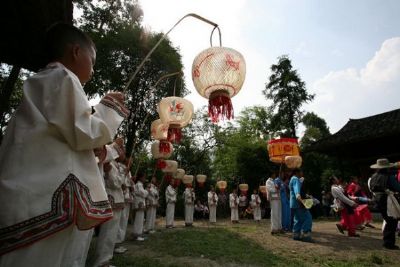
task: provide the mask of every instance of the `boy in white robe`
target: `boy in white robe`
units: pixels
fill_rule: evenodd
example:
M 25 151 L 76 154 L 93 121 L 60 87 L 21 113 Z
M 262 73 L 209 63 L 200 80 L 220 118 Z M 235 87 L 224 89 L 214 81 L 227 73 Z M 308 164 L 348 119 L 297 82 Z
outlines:
M 239 198 L 237 194 L 237 189 L 233 189 L 233 191 L 229 196 L 229 202 L 231 210 L 231 222 L 234 223 L 239 223 L 239 202 Z
M 251 194 L 251 206 L 253 210 L 253 214 L 254 218 L 255 221 L 260 222 L 261 218 L 261 208 L 260 210 L 261 199 L 256 189 L 253 192 L 252 196 Z
M 165 195 L 166 199 L 167 206 L 166 209 L 166 228 L 173 228 L 174 226 L 174 215 L 175 209 L 176 197 L 177 193 L 174 187 L 174 180 L 171 180 L 170 183 L 166 189 Z
M 93 149 L 102 146 L 111 141 L 123 119 L 128 113 L 123 104 L 123 96 L 120 92 L 107 94 L 94 109 L 94 114 L 81 85 L 91 79 L 96 54 L 93 42 L 80 30 L 68 24 L 58 23 L 47 32 L 46 49 L 49 64 L 42 70 L 25 81 L 22 101 L 9 123 L 0 150 L 0 199 L 2 203 L 9 203 L 0 209 L 0 266 L 60 266 L 67 246 L 75 235 L 71 234 L 76 227 L 80 230 L 87 230 L 107 220 L 113 215 L 97 165 Z
M 192 184 L 186 184 L 186 187 L 184 193 L 185 213 L 185 226 L 189 226 L 189 227 L 193 225 L 194 206 L 195 198 L 195 193 L 191 185 Z
M 274 234 L 282 232 L 282 222 L 281 207 L 280 190 L 276 185 L 274 182 L 275 177 L 276 179 L 276 174 L 272 174 L 272 178 L 270 176 L 266 182 L 267 194 L 267 198 L 270 202 L 271 214 L 271 234 Z
M 145 174 L 141 172 L 137 173 L 137 178 L 136 183 L 134 187 L 134 198 L 133 207 L 136 211 L 134 222 L 133 230 L 133 234 L 136 238 L 137 241 L 144 241 L 144 238 L 142 237 L 143 233 L 144 221 L 144 216 L 146 208 L 146 199 L 148 195 L 148 191 L 144 189 Z
M 216 223 L 216 213 L 218 202 L 218 196 L 215 191 L 213 185 L 212 187 L 211 185 L 210 190 L 208 193 L 208 197 L 209 215 L 209 222 L 212 223 Z
M 151 181 L 148 185 L 147 189 L 149 193 L 147 199 L 147 203 L 146 208 L 147 206 L 146 213 L 146 232 L 150 233 L 154 233 L 155 231 L 155 226 L 156 214 L 158 205 L 159 197 L 159 192 L 157 186 L 157 182 L 156 177 L 153 177 Z
M 120 150 L 118 159 L 110 162 L 111 163 L 105 165 L 105 184 L 107 193 L 113 209 L 113 217 L 109 220 L 101 225 L 98 238 L 97 239 L 94 256 L 94 265 L 95 267 L 109 264 L 109 262 L 113 257 L 113 253 L 115 248 L 122 212 L 125 207 L 125 201 L 122 186 L 125 180 L 120 175 L 118 167 L 120 162 L 125 161 L 125 152 Z M 113 143 L 115 149 L 118 150 L 120 149 L 116 143 Z

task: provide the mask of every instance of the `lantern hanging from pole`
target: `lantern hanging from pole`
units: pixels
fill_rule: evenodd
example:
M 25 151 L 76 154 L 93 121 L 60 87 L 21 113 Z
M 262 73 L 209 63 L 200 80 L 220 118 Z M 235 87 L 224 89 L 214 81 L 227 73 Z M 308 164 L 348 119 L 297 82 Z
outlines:
M 156 140 L 159 140 L 159 150 L 163 153 L 169 153 L 170 151 L 170 144 L 167 140 L 168 136 L 168 124 L 163 123 L 160 119 L 153 121 L 151 125 L 151 137 Z
M 185 174 L 185 170 L 180 168 L 178 168 L 175 174 L 175 178 L 178 179 L 182 180 Z
M 207 178 L 207 176 L 205 175 L 199 174 L 197 175 L 196 176 L 196 181 L 198 182 L 199 186 L 200 187 L 204 187 L 204 184 Z
M 302 157 L 300 156 L 286 156 L 285 159 L 285 163 L 287 167 L 291 169 L 300 168 L 302 164 Z
M 193 175 L 184 175 L 182 179 L 182 181 L 185 185 L 187 187 L 191 187 L 194 179 Z
M 247 195 L 248 189 L 248 184 L 239 184 L 239 189 L 243 195 Z
M 275 163 L 284 163 L 285 161 L 285 157 L 288 156 L 299 156 L 299 147 L 298 142 L 296 138 L 281 138 L 279 139 L 273 139 L 268 142 L 268 150 L 270 161 L 274 162 Z
M 180 97 L 167 97 L 162 99 L 158 105 L 158 111 L 160 118 L 163 123 L 168 125 L 168 131 L 167 140 L 171 142 L 179 143 L 182 137 L 181 132 L 182 128 L 188 125 L 192 118 L 194 110 L 193 105 L 190 101 Z
M 162 170 L 162 172 L 166 173 L 170 173 L 172 174 L 176 173 L 178 164 L 176 161 L 172 160 L 165 160 L 164 163 L 165 161 L 165 166 Z
M 225 181 L 218 181 L 216 184 L 219 189 L 221 192 L 221 193 L 225 193 L 224 192 L 227 186 L 227 182 Z
M 265 186 L 259 186 L 259 192 L 261 192 L 265 197 L 267 194 L 267 187 Z
M 152 156 L 156 159 L 165 159 L 169 158 L 172 154 L 174 150 L 172 145 L 170 142 L 164 141 L 162 146 L 160 146 L 160 142 L 162 141 L 155 140 L 152 144 L 151 146 L 151 150 Z M 163 148 L 163 150 L 159 149 L 162 148 Z
M 225 47 L 211 47 L 201 52 L 194 60 L 192 67 L 192 79 L 195 87 L 199 94 L 209 100 L 208 112 L 212 122 L 216 123 L 225 119 L 232 119 L 234 116 L 231 98 L 239 92 L 243 85 L 246 73 L 246 66 L 244 58 L 239 52 L 233 49 Z

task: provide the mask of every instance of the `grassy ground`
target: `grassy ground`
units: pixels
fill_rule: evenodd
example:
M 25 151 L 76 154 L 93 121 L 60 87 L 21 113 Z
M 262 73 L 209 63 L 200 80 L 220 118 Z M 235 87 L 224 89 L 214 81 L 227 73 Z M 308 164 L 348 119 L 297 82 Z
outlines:
M 381 246 L 381 233 L 379 229 L 367 229 L 361 232 L 362 238 L 349 238 L 338 233 L 334 221 L 318 221 L 313 224 L 313 237 L 316 242 L 311 244 L 292 240 L 290 234 L 270 235 L 269 230 L 269 219 L 258 224 L 247 219 L 239 224 L 232 225 L 229 221 L 220 221 L 215 225 L 210 225 L 206 222 L 196 222 L 194 228 L 185 228 L 182 221 L 177 221 L 177 227 L 173 229 L 163 229 L 163 222 L 159 221 L 159 227 L 156 233 L 148 236 L 145 242 L 127 241 L 123 245 L 129 249 L 124 255 L 114 255 L 113 264 L 119 267 L 128 266 L 175 266 L 179 267 L 234 266 L 315 266 L 349 267 L 390 266 L 400 266 L 400 254 L 395 251 L 383 250 Z

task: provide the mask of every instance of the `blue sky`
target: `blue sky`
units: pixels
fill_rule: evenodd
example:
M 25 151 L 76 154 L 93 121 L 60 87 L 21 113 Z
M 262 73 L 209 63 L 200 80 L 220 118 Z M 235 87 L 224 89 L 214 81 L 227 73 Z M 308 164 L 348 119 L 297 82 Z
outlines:
M 270 74 L 269 67 L 276 62 L 278 56 L 285 54 L 289 55 L 293 65 L 307 85 L 308 92 L 317 94 L 315 100 L 304 107 L 306 111 L 313 111 L 326 120 L 332 132 L 336 132 L 351 118 L 359 118 L 383 112 L 400 107 L 400 9 L 400 0 L 337 0 L 333 1 L 323 0 L 155 0 L 140 0 L 144 13 L 144 23 L 153 30 L 166 32 L 176 21 L 186 14 L 193 12 L 205 17 L 219 24 L 222 31 L 223 46 L 231 47 L 241 52 L 246 59 L 247 69 L 246 80 L 241 92 L 232 99 L 236 115 L 247 106 L 270 104 L 261 93 Z M 201 51 L 209 47 L 209 35 L 212 27 L 189 17 L 179 25 L 170 35 L 171 42 L 181 50 L 187 84 L 191 94 L 186 97 L 198 108 L 207 104 L 207 100 L 198 95 L 191 80 L 191 67 L 194 57 Z

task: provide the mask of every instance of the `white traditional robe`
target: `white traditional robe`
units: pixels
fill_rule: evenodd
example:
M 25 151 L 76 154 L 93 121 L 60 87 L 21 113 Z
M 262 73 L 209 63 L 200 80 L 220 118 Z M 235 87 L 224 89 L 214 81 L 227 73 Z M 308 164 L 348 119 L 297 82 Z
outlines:
M 111 203 L 113 207 L 113 218 L 104 223 L 100 226 L 100 230 L 99 235 L 97 239 L 94 258 L 95 266 L 99 266 L 111 260 L 113 256 L 114 247 L 117 242 L 117 237 L 122 213 L 125 203 L 123 192 L 121 187 L 124 181 L 120 175 L 119 176 L 118 164 L 115 160 L 110 163 L 111 169 L 105 176 L 105 180 L 106 190 Z
M 146 198 L 148 195 L 148 191 L 144 189 L 143 183 L 141 181 L 137 181 L 137 182 L 134 187 L 134 199 L 133 206 L 136 211 L 133 230 L 133 234 L 136 236 L 140 236 L 143 234 L 144 218 L 144 214 L 146 207 Z
M 258 221 L 261 220 L 261 210 L 260 208 L 261 200 L 258 194 L 252 194 L 251 197 L 251 205 L 253 209 L 253 212 L 254 220 Z
M 155 229 L 155 225 L 156 213 L 158 205 L 159 195 L 158 188 L 153 184 L 151 184 L 150 187 L 149 193 L 147 198 L 146 221 L 146 231 L 150 231 Z
M 212 191 L 208 192 L 208 197 L 209 215 L 209 221 L 213 223 L 217 222 L 216 221 L 216 212 L 218 201 L 218 195 L 214 192 L 210 192 Z
M 239 201 L 239 196 L 238 198 L 237 194 L 231 193 L 229 196 L 229 203 L 231 210 L 231 221 L 238 221 L 239 219 L 238 209 Z
M 94 114 L 77 76 L 59 63 L 51 63 L 48 67 L 29 78 L 25 81 L 22 102 L 8 125 L 0 150 L 0 201 L 7 204 L 0 209 L 0 255 L 36 242 L 46 242 L 48 236 L 59 233 L 74 223 L 82 230 L 89 229 L 111 217 L 112 213 L 94 155 L 93 150 L 111 141 L 123 119 L 117 105 L 104 99 L 96 106 Z M 41 251 L 48 257 L 59 257 L 62 250 L 56 255 Z M 31 259 L 24 257 L 30 266 Z
M 117 236 L 117 243 L 121 243 L 125 241 L 125 239 L 127 228 L 128 222 L 131 206 L 133 199 L 130 192 L 130 189 L 133 185 L 130 172 L 126 170 L 126 165 L 121 163 L 118 163 L 119 167 L 119 174 L 122 180 L 124 181 L 123 184 L 125 186 L 125 190 L 123 191 L 124 195 L 125 205 L 124 209 L 122 210 L 118 233 Z
M 174 217 L 176 198 L 176 190 L 170 185 L 168 185 L 168 186 L 165 193 L 167 206 L 166 211 L 166 226 L 169 227 L 173 227 L 174 225 Z
M 194 188 L 186 188 L 184 192 L 185 213 L 185 225 L 189 225 L 188 226 L 193 224 L 194 205 L 195 199 L 195 193 L 193 189 Z
M 267 197 L 270 202 L 271 212 L 271 231 L 273 232 L 280 231 L 282 228 L 282 214 L 281 201 L 279 191 L 275 186 L 274 181 L 272 178 L 268 178 L 266 182 L 267 192 Z

